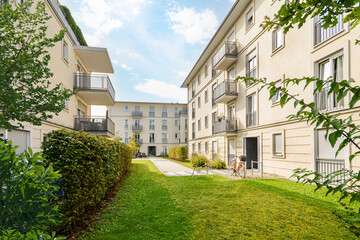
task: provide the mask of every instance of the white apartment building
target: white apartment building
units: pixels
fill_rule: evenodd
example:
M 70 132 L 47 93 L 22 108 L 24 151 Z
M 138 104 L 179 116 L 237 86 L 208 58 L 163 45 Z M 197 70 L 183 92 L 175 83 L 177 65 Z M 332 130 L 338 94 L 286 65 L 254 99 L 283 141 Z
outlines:
M 189 135 L 189 154 L 196 153 L 212 157 L 216 154 L 227 163 L 236 156 L 247 155 L 247 167 L 258 169 L 283 176 L 290 176 L 294 168 L 306 168 L 318 171 L 334 171 L 342 168 L 359 170 L 360 164 L 359 158 L 354 159 L 350 165 L 348 159 L 349 153 L 355 151 L 352 146 L 347 147 L 335 158 L 335 150 L 324 138 L 324 130 L 316 130 L 302 121 L 286 119 L 288 115 L 296 112 L 291 102 L 282 109 L 279 103 L 279 95 L 269 101 L 269 93 L 266 89 L 259 91 L 260 86 L 248 85 L 234 82 L 236 76 L 266 78 L 271 81 L 279 81 L 285 78 L 296 78 L 306 76 L 317 76 L 323 79 L 333 76 L 334 81 L 352 78 L 356 80 L 356 85 L 360 85 L 360 74 L 359 61 L 360 48 L 354 44 L 359 35 L 359 26 L 352 30 L 347 23 L 342 23 L 343 16 L 339 16 L 339 23 L 334 27 L 325 30 L 317 18 L 308 20 L 301 29 L 291 29 L 285 36 L 281 29 L 266 31 L 259 27 L 266 15 L 273 16 L 285 1 L 244 0 L 236 2 L 204 50 L 181 86 L 188 89 Z M 359 121 L 359 108 L 348 109 L 349 97 L 337 105 L 333 94 L 327 99 L 328 89 L 324 89 L 321 94 L 313 95 L 313 85 L 304 90 L 302 86 L 290 86 L 291 93 L 297 93 L 308 102 L 316 101 L 318 108 L 345 116 L 352 114 L 355 121 Z
M 171 103 L 132 102 L 120 102 L 116 101 L 114 105 L 109 107 L 109 117 L 114 121 L 116 136 L 121 137 L 124 143 L 129 143 L 129 137 L 134 137 L 140 145 L 140 152 L 155 156 L 159 155 L 168 154 L 169 147 L 178 146 L 187 146 L 188 138 L 187 104 Z
M 40 1 L 44 1 L 46 6 L 46 11 L 53 17 L 47 22 L 48 30 L 48 34 L 52 36 L 64 28 L 68 29 L 62 41 L 56 43 L 54 47 L 48 50 L 51 56 L 49 67 L 54 74 L 50 81 L 54 84 L 62 84 L 64 88 L 78 90 L 78 93 L 70 98 L 66 103 L 66 108 L 57 116 L 43 122 L 41 126 L 34 126 L 24 122 L 25 128 L 9 131 L 0 128 L 0 133 L 4 134 L 5 138 L 12 140 L 13 145 L 20 145 L 16 152 L 22 152 L 28 147 L 32 147 L 34 151 L 41 151 L 41 144 L 44 140 L 44 135 L 50 131 L 64 128 L 78 130 L 82 130 L 109 137 L 114 136 L 115 130 L 114 124 L 109 117 L 91 117 L 91 105 L 104 105 L 106 106 L 115 104 L 115 92 L 109 77 L 107 73 L 114 73 L 112 65 L 107 49 L 105 48 L 81 46 L 60 8 L 59 3 L 55 0 L 37 0 L 29 11 L 35 11 L 36 4 Z M 23 1 L 15 1 L 15 7 Z M 8 1 L 2 1 L 3 5 Z M 103 74 L 92 74 L 94 72 Z

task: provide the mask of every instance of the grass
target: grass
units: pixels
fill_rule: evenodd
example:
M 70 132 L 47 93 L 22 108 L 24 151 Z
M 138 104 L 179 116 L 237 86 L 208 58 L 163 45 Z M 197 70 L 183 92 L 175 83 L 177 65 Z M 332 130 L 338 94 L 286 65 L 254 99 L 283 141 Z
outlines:
M 140 161 L 133 162 L 131 172 L 124 181 L 117 196 L 108 209 L 101 214 L 101 220 L 80 239 L 225 239 L 355 239 L 354 235 L 347 230 L 331 212 L 335 210 L 342 211 L 341 207 L 334 196 L 325 197 L 323 192 L 314 192 L 314 187 L 297 183 L 283 179 L 265 179 L 234 181 L 223 177 L 202 176 L 198 179 L 190 177 L 167 177 L 161 174 L 151 161 Z
M 189 162 L 191 161 L 187 159 L 184 161 L 180 161 L 168 158 L 165 158 L 171 161 L 182 165 L 191 169 L 193 169 L 193 165 Z

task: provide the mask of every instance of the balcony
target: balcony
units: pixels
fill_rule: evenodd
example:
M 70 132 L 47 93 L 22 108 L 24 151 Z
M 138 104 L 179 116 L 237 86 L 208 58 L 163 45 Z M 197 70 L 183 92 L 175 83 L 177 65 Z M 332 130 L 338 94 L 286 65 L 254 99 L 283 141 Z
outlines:
M 135 138 L 135 141 L 139 144 L 141 144 L 139 145 L 143 144 L 143 139 L 139 139 Z
M 213 57 L 213 59 L 214 69 L 219 70 L 225 70 L 232 64 L 236 61 L 237 57 L 237 43 L 235 42 L 230 42 L 226 41 L 222 46 L 216 53 Z
M 317 15 L 315 18 L 315 26 L 314 33 L 315 31 L 314 41 L 314 45 L 317 45 L 323 42 L 341 32 L 344 30 L 343 23 L 343 17 L 342 15 L 338 15 L 338 22 L 335 26 L 326 28 L 323 27 L 323 21 Z
M 114 105 L 115 97 L 115 91 L 110 80 L 108 75 L 100 75 L 80 73 L 74 73 L 74 90 L 78 90 L 78 96 L 85 100 L 88 104 L 93 105 L 104 105 L 108 106 L 110 105 Z
M 155 112 L 149 112 L 149 117 L 155 117 Z
M 168 126 L 167 125 L 163 125 L 162 128 L 162 130 L 166 131 L 168 128 Z
M 181 118 L 181 116 L 187 116 L 188 115 L 188 111 L 186 110 L 180 110 L 179 114 Z
M 246 115 L 246 127 L 256 126 L 255 125 L 257 124 L 256 117 L 256 111 L 251 111 L 253 112 L 247 112 Z
M 115 125 L 113 121 L 110 118 L 106 117 L 96 117 L 84 116 L 86 117 L 75 116 L 75 120 L 74 127 L 75 130 L 83 130 L 94 134 L 101 135 L 108 137 L 113 137 L 115 133 Z
M 162 117 L 167 117 L 167 112 L 162 112 Z
M 143 117 L 143 113 L 140 111 L 133 111 L 132 113 L 132 117 Z
M 168 139 L 166 138 L 162 138 L 162 143 L 168 143 Z
M 220 120 L 218 121 L 213 123 L 213 134 L 218 134 L 231 135 L 236 134 L 236 133 L 238 129 L 238 119 L 226 118 L 222 120 Z
M 219 84 L 213 91 L 213 102 L 216 103 L 226 103 L 237 98 L 238 94 L 237 89 L 237 83 L 236 83 L 232 80 L 225 80 L 225 81 Z
M 132 125 L 132 131 L 143 131 L 143 126 L 141 125 Z
M 124 142 L 125 144 L 129 144 L 129 138 L 125 138 Z

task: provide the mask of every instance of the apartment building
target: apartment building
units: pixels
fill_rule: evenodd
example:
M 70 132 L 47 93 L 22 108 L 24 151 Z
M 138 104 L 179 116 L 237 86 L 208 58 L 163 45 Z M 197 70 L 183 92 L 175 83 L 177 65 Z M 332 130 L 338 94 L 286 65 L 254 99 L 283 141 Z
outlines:
M 50 83 L 57 84 L 61 83 L 64 88 L 78 90 L 78 93 L 70 98 L 66 103 L 66 108 L 57 116 L 43 122 L 41 126 L 34 126 L 30 124 L 24 123 L 26 128 L 9 131 L 0 128 L 0 133 L 4 134 L 5 138 L 12 140 L 13 145 L 20 145 L 16 152 L 21 152 L 30 147 L 35 151 L 41 151 L 41 144 L 44 140 L 44 135 L 53 130 L 64 129 L 84 130 L 93 133 L 110 137 L 114 136 L 115 130 L 114 124 L 109 117 L 90 117 L 91 113 L 91 105 L 113 105 L 115 102 L 115 92 L 110 79 L 106 74 L 114 72 L 108 52 L 106 48 L 81 46 L 79 42 L 67 21 L 60 7 L 59 3 L 55 0 L 37 0 L 29 11 L 35 11 L 35 7 L 38 1 L 44 1 L 46 5 L 46 11 L 53 17 L 47 22 L 49 35 L 54 35 L 64 28 L 68 29 L 62 41 L 56 43 L 54 47 L 48 50 L 51 56 L 49 67 L 54 74 Z M 15 1 L 15 6 L 20 3 L 23 1 Z M 93 74 L 93 72 L 100 73 L 102 74 Z
M 155 156 L 165 154 L 167 154 L 169 147 L 178 146 L 187 146 L 188 138 L 187 104 L 169 103 L 134 102 L 115 102 L 115 105 L 109 107 L 109 116 L 114 121 L 116 136 L 121 137 L 124 143 L 129 143 L 129 137 L 134 137 L 140 145 L 140 152 Z
M 279 103 L 279 95 L 269 100 L 269 92 L 265 90 L 259 91 L 260 86 L 235 82 L 236 76 L 266 78 L 271 81 L 279 81 L 285 78 L 294 78 L 306 76 L 317 76 L 324 80 L 333 77 L 334 81 L 352 78 L 356 79 L 356 85 L 360 84 L 359 54 L 360 48 L 354 44 L 358 36 L 359 28 L 351 29 L 347 23 L 342 23 L 343 16 L 339 16 L 339 23 L 334 27 L 325 30 L 318 18 L 308 20 L 301 29 L 291 29 L 285 36 L 281 29 L 266 31 L 259 27 L 265 16 L 273 16 L 285 1 L 246 0 L 236 2 L 204 50 L 181 86 L 188 89 L 189 133 L 189 154 L 196 153 L 211 157 L 218 156 L 227 163 L 236 156 L 247 155 L 247 167 L 289 177 L 295 168 L 306 168 L 322 172 L 334 171 L 342 168 L 359 170 L 360 164 L 359 158 L 353 160 L 351 165 L 348 160 L 349 153 L 354 152 L 354 148 L 350 146 L 346 148 L 335 158 L 335 150 L 324 138 L 324 130 L 316 130 L 302 121 L 286 119 L 288 115 L 296 112 L 291 102 L 282 109 Z M 328 88 L 319 94 L 313 95 L 314 85 L 304 90 L 302 86 L 291 86 L 290 92 L 299 95 L 308 102 L 315 101 L 319 109 L 340 114 L 345 117 L 352 113 L 354 120 L 359 122 L 359 108 L 348 109 L 349 97 L 337 104 L 332 93 L 327 99 Z

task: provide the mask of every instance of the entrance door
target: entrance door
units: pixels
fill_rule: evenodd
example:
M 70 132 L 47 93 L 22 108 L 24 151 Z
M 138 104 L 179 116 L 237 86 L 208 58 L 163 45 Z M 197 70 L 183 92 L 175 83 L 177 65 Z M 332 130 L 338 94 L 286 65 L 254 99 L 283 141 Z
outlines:
M 156 147 L 154 146 L 149 146 L 148 149 L 148 156 L 156 156 Z
M 234 159 L 236 155 L 235 150 L 236 152 L 235 147 L 235 139 L 229 139 L 228 144 L 228 165 L 230 161 L 230 160 Z
M 245 146 L 245 154 L 247 158 L 247 169 L 251 169 L 253 160 L 254 161 L 259 161 L 258 154 L 258 138 L 256 137 L 248 137 L 250 138 L 245 138 L 245 142 L 244 140 Z M 258 165 L 260 164 L 254 164 L 254 169 L 258 169 Z

